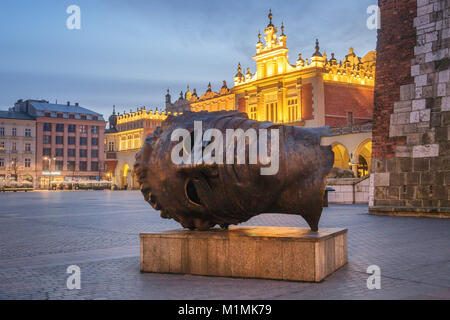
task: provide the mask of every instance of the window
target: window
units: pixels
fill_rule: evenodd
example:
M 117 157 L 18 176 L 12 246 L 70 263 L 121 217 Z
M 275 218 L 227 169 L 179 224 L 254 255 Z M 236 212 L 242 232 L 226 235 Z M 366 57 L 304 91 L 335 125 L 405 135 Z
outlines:
M 67 164 L 67 169 L 70 171 L 75 171 L 75 161 L 68 161 Z
M 56 124 L 56 132 L 64 132 L 64 124 Z
M 297 121 L 298 117 L 298 106 L 297 99 L 292 99 L 288 100 L 288 122 L 292 122 Z
M 5 136 L 5 128 L 4 127 L 0 127 L 0 136 Z
M 80 161 L 79 164 L 79 170 L 82 171 L 87 171 L 87 162 L 85 161 Z
M 51 136 L 45 135 L 43 137 L 43 144 L 51 144 Z
M 68 127 L 68 132 L 73 133 L 77 132 L 76 131 L 76 126 L 72 124 L 69 124 Z
M 4 167 L 5 163 L 3 158 L 0 158 L 0 167 Z
M 59 113 L 57 114 L 57 118 L 63 118 L 63 114 Z
M 87 156 L 87 149 L 80 149 L 79 152 L 81 158 L 86 158 Z
M 98 158 L 98 150 L 94 149 L 92 149 L 91 152 L 91 157 L 94 158 Z
M 94 146 L 98 146 L 98 138 L 91 138 L 91 145 Z
M 96 121 L 98 120 L 98 116 L 93 116 L 93 118 L 92 119 Z
M 75 137 L 73 136 L 69 136 L 68 139 L 68 144 L 71 145 L 75 145 Z
M 46 112 L 45 115 L 45 117 L 51 117 L 51 113 L 50 112 Z
M 91 171 L 98 171 L 99 169 L 98 162 L 91 162 Z
M 87 133 L 87 126 L 85 125 L 80 125 L 80 132 L 83 133 Z
M 85 146 L 87 145 L 87 138 L 85 137 L 80 137 L 80 145 Z
M 75 115 L 73 114 L 69 114 L 69 119 L 75 119 Z
M 43 148 L 43 156 L 51 156 L 51 148 Z
M 16 128 L 12 128 L 12 136 L 15 136 L 13 137 L 17 136 L 17 129 Z
M 109 152 L 113 152 L 114 150 L 114 142 L 109 142 L 108 149 Z
M 277 110 L 278 112 L 277 103 L 275 102 L 273 103 L 266 103 L 266 117 L 267 121 L 276 122 L 278 121 L 278 115 Z
M 94 134 L 98 134 L 98 130 L 99 132 L 98 128 L 100 127 L 96 126 L 92 126 L 91 129 L 91 133 Z
M 86 115 L 82 115 L 81 114 L 80 119 L 85 120 L 87 119 L 87 116 Z
M 26 143 L 25 146 L 25 151 L 27 152 L 31 152 L 31 143 Z
M 254 106 L 250 107 L 250 119 L 255 120 L 257 120 L 257 106 Z
M 63 157 L 64 155 L 64 149 L 62 148 L 57 148 L 55 151 L 55 156 L 58 157 Z
M 43 160 L 42 163 L 42 168 L 45 172 L 46 171 L 50 169 L 50 161 L 48 160 Z
M 5 142 L 4 141 L 0 141 L 0 151 L 5 149 Z
M 44 123 L 44 127 L 43 130 L 46 131 L 52 131 L 52 124 L 50 123 Z
M 12 142 L 12 151 L 15 152 L 17 151 L 17 143 L 16 142 Z
M 75 157 L 76 155 L 76 150 L 74 149 L 68 149 L 68 157 Z
M 64 170 L 63 169 L 63 161 L 55 161 L 55 170 L 60 171 Z
M 25 130 L 25 137 L 31 137 L 32 135 L 31 129 L 27 128 Z
M 31 159 L 27 158 L 25 158 L 24 163 L 24 164 L 26 168 L 30 168 L 31 166 Z
M 63 145 L 64 143 L 64 137 L 62 136 L 56 136 L 56 144 L 59 145 Z

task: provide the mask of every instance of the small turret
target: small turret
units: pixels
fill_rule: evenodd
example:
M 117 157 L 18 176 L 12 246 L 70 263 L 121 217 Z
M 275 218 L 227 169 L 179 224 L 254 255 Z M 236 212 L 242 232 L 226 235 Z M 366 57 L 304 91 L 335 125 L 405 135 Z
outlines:
M 167 89 L 167 93 L 165 97 L 166 97 L 166 109 L 168 106 L 169 108 L 172 103 L 171 102 L 171 98 L 170 91 L 171 90 Z
M 109 129 L 112 130 L 117 130 L 117 117 L 115 108 L 115 104 L 113 107 L 113 112 L 111 116 L 110 116 L 108 120 L 109 120 Z

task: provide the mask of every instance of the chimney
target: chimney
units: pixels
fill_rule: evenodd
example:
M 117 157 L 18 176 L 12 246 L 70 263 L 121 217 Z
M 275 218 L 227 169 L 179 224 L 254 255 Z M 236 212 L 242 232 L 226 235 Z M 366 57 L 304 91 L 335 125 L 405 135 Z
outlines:
M 78 107 L 79 105 L 78 101 L 76 104 L 75 102 L 75 106 Z
M 68 101 L 67 104 L 67 106 L 70 106 L 70 101 Z

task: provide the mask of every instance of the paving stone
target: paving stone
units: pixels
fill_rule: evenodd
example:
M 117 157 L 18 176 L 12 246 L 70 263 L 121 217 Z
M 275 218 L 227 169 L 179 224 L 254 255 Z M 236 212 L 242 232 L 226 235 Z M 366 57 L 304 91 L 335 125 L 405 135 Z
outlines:
M 450 220 L 380 216 L 369 215 L 367 205 L 332 205 L 324 210 L 320 227 L 348 228 L 349 264 L 318 284 L 250 279 L 213 278 L 209 277 L 159 274 L 144 274 L 139 272 L 139 233 L 180 228 L 176 222 L 162 219 L 143 199 L 139 192 L 35 192 L 23 194 L 0 194 L 0 299 L 49 299 L 53 300 L 114 299 L 353 299 L 450 299 Z M 267 214 L 253 218 L 245 225 L 307 227 L 300 216 Z M 81 268 L 81 290 L 67 290 L 67 266 L 74 264 Z M 366 284 L 368 276 L 366 270 L 369 265 L 378 265 L 381 269 L 381 290 L 368 290 Z

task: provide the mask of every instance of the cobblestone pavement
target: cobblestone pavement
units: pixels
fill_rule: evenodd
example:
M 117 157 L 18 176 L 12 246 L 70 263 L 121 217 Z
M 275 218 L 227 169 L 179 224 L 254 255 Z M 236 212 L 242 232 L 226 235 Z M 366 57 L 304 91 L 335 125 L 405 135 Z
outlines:
M 450 298 L 450 220 L 414 218 L 382 217 L 369 215 L 367 205 L 334 205 L 324 210 L 321 227 L 344 227 L 349 229 L 349 264 L 338 271 L 319 284 L 261 280 L 219 278 L 183 275 L 145 274 L 139 273 L 139 233 L 180 228 L 176 222 L 161 219 L 158 213 L 145 203 L 139 192 L 41 192 L 0 194 L 0 299 L 421 299 Z M 286 226 L 307 226 L 301 217 L 282 215 L 263 215 L 250 220 L 247 225 Z M 66 286 L 66 268 L 74 264 L 81 268 L 81 290 L 68 290 Z M 366 268 L 371 265 L 378 265 L 381 269 L 381 290 L 368 290 Z

